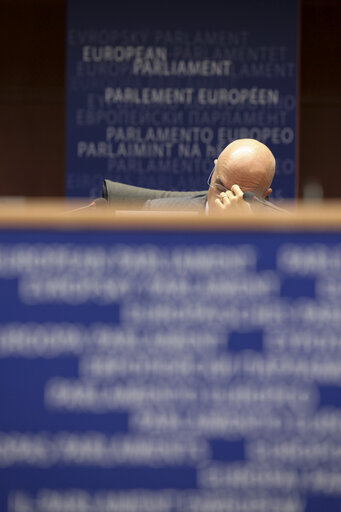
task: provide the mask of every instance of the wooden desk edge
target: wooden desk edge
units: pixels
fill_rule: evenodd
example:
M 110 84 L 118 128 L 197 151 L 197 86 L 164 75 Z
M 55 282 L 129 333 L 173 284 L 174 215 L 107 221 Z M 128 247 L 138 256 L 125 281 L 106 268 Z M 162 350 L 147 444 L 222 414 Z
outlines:
M 80 202 L 53 202 L 31 201 L 29 205 L 19 206 L 14 204 L 0 205 L 0 229 L 69 229 L 74 230 L 78 229 L 87 230 L 99 229 L 110 230 L 134 229 L 141 230 L 211 230 L 300 230 L 317 231 L 330 230 L 341 231 L 341 202 L 327 202 L 320 205 L 298 205 L 294 207 L 288 204 L 289 214 L 274 213 L 270 210 L 254 214 L 232 213 L 225 216 L 206 215 L 202 213 L 173 211 L 131 211 L 108 208 L 87 209 L 72 213 L 71 210 L 80 206 Z

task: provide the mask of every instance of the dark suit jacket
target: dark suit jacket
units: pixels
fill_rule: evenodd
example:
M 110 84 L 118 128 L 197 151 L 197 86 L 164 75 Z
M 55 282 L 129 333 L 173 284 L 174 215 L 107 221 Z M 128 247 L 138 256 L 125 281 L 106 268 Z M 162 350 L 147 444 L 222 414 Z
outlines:
M 144 203 L 144 209 L 160 211 L 164 210 L 193 211 L 201 211 L 205 209 L 205 205 L 207 200 L 207 193 L 201 194 L 195 194 L 194 192 L 193 196 L 185 197 L 173 197 L 158 199 L 149 200 Z

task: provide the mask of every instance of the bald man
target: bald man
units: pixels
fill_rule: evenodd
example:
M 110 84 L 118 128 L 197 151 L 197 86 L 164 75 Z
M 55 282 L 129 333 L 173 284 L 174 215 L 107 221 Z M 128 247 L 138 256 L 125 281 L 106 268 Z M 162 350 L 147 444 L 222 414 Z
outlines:
M 239 139 L 229 144 L 214 162 L 215 166 L 210 176 L 208 192 L 193 193 L 193 196 L 164 198 L 147 201 L 145 205 L 145 209 L 151 209 L 205 210 L 209 213 L 241 210 L 250 211 L 250 205 L 243 198 L 243 192 L 252 191 L 259 199 L 264 199 L 272 192 L 271 185 L 275 171 L 275 159 L 268 147 L 255 139 Z
M 249 209 L 250 205 L 243 200 L 243 193 L 247 191 L 252 191 L 259 198 L 264 199 L 272 192 L 271 186 L 275 171 L 275 159 L 272 153 L 267 146 L 256 140 L 252 139 L 241 139 L 233 142 L 226 147 L 215 161 L 215 167 L 212 174 L 207 195 L 207 205 L 209 211 L 221 211 L 233 209 Z

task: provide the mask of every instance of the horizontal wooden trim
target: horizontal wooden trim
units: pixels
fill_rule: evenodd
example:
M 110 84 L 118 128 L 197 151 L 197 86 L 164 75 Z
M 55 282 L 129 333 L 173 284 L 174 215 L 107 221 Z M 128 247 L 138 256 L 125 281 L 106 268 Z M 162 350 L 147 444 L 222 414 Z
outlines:
M 31 201 L 28 205 L 12 204 L 0 204 L 0 228 L 5 229 L 17 228 L 30 229 L 58 229 L 85 230 L 100 229 L 117 231 L 124 230 L 196 230 L 248 230 L 295 231 L 299 230 L 320 231 L 341 231 L 341 202 L 326 202 L 320 205 L 285 204 L 290 213 L 284 214 L 274 213 L 269 209 L 254 214 L 232 213 L 217 216 L 213 215 L 208 216 L 195 212 L 143 211 L 129 211 L 109 208 L 98 208 L 81 210 L 77 212 L 69 212 L 73 209 L 84 206 L 84 202 L 71 202 Z

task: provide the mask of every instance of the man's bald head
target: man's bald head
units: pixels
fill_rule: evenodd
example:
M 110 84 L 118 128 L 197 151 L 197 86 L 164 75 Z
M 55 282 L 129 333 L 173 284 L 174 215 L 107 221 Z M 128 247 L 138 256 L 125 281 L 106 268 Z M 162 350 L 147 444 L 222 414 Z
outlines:
M 272 182 L 275 170 L 275 159 L 272 153 L 267 146 L 256 140 L 252 139 L 239 139 L 228 145 L 221 153 L 216 161 L 215 170 L 212 176 L 211 183 L 213 186 L 216 180 L 226 188 L 230 190 L 233 185 L 237 184 L 243 192 L 250 191 L 254 192 L 259 198 L 265 198 L 271 191 L 270 186 Z M 215 200 L 219 194 L 216 190 L 210 187 L 208 194 L 209 207 L 213 206 Z

